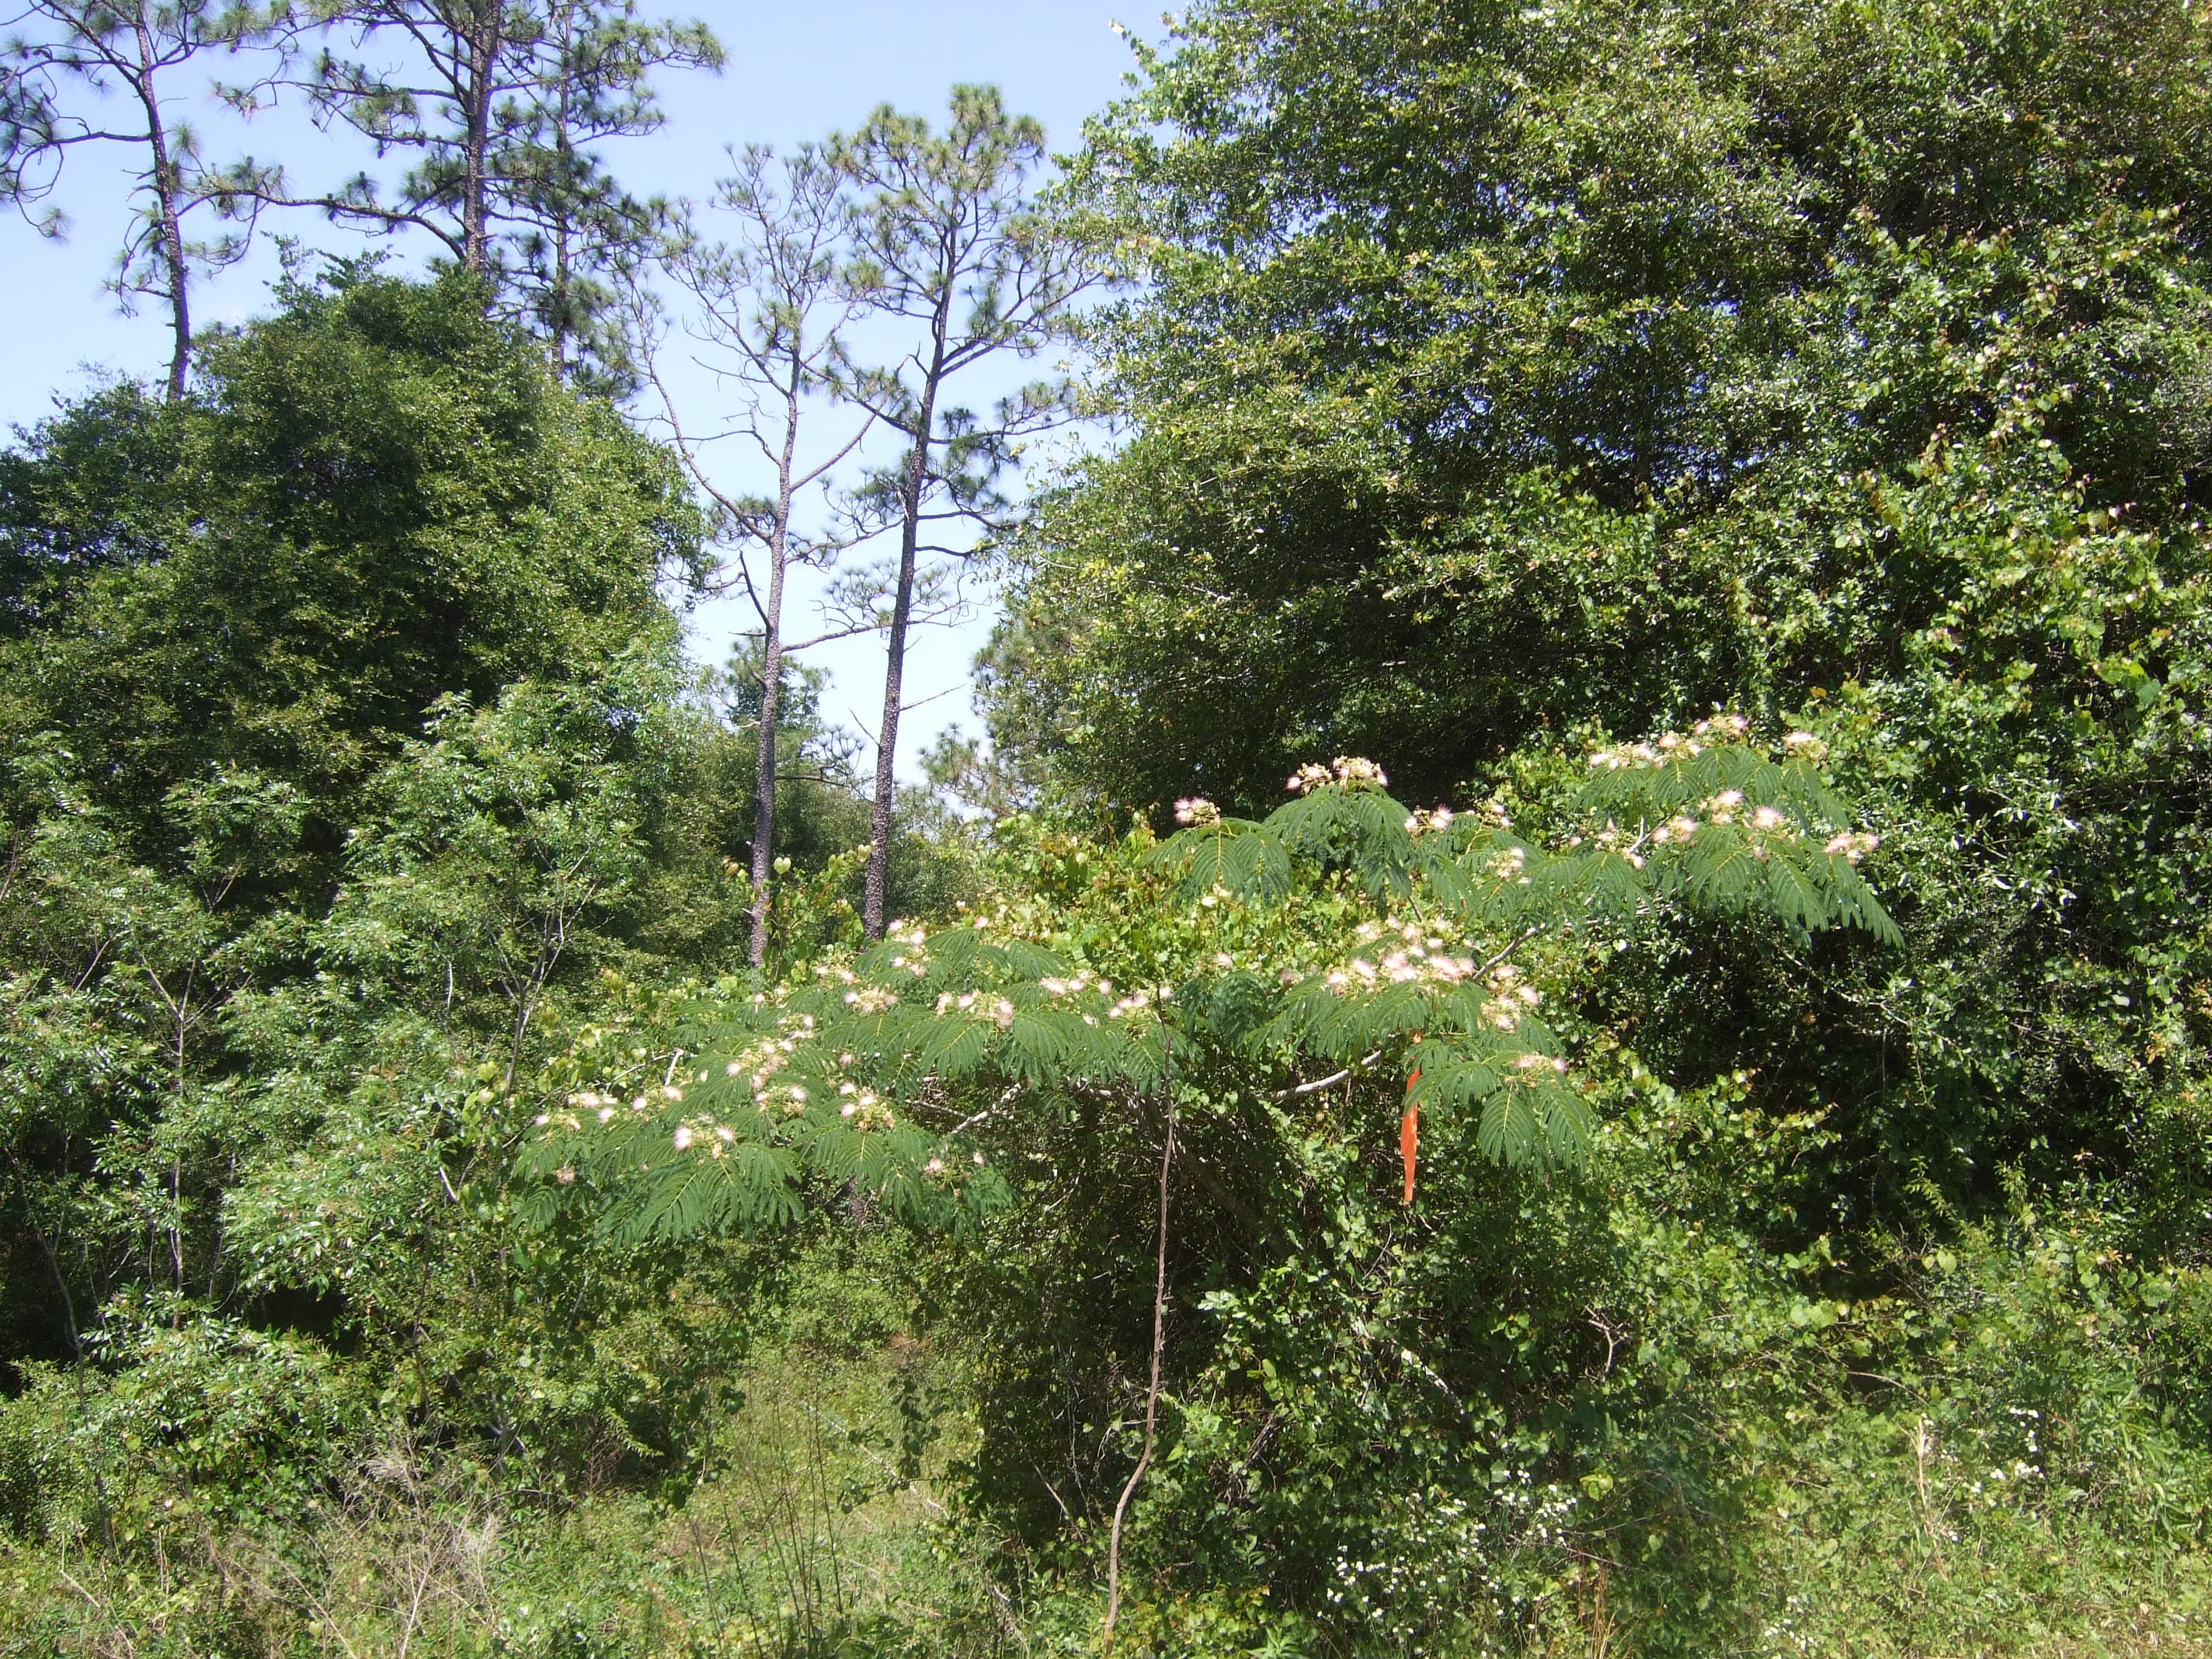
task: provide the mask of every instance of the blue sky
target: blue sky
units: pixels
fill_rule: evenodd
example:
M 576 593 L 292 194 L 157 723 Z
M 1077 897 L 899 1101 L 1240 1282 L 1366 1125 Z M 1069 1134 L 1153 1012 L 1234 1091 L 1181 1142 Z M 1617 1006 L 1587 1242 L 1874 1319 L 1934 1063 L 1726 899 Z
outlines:
M 1074 146 L 1084 118 L 1120 94 L 1131 55 L 1110 26 L 1116 18 L 1152 38 L 1161 32 L 1157 19 L 1104 0 L 826 0 L 775 8 L 720 1 L 669 11 L 701 16 L 724 42 L 729 62 L 721 75 L 670 74 L 659 83 L 670 120 L 660 134 L 608 147 L 615 173 L 638 191 L 701 198 L 724 169 L 724 147 L 752 141 L 785 146 L 854 124 L 879 102 L 939 116 L 949 87 L 959 81 L 996 82 L 1012 107 L 1042 119 L 1055 149 Z M 155 376 L 166 362 L 166 322 L 154 307 L 125 319 L 101 288 L 125 222 L 120 174 L 94 149 L 73 155 L 53 199 L 73 222 L 66 243 L 48 242 L 14 217 L 0 220 L 0 301 L 9 319 L 8 364 L 0 375 L 0 426 L 32 422 L 102 374 Z M 335 180 L 368 163 L 365 150 L 283 114 L 242 127 L 200 89 L 183 82 L 175 113 L 194 125 L 211 160 L 251 149 L 301 180 Z M 988 603 L 967 625 L 920 635 L 909 660 L 907 686 L 915 707 L 901 735 L 902 772 L 931 735 L 969 714 L 960 685 L 990 622 Z M 872 639 L 829 649 L 821 659 L 836 678 L 824 710 L 869 731 L 882 696 L 878 647 Z M 195 300 L 198 323 L 237 322 L 263 308 L 276 260 L 267 244 L 250 260 L 210 282 Z M 328 249 L 361 246 L 358 239 L 303 212 L 270 216 L 270 227 Z M 694 650 L 718 657 L 739 621 L 730 606 L 708 605 L 694 615 Z M 398 252 L 420 258 L 425 250 L 401 241 Z

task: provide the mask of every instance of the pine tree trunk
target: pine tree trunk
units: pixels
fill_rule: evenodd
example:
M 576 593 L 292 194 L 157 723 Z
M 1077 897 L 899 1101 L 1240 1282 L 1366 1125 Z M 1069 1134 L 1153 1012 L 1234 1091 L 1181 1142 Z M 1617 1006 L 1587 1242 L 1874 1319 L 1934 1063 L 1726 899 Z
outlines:
M 926 386 L 905 486 L 900 560 L 891 623 L 887 641 L 885 690 L 875 777 L 871 848 L 866 876 L 863 930 L 867 939 L 880 939 L 884 933 L 890 842 L 895 789 L 895 757 L 899 720 L 902 708 L 903 665 L 917 562 L 921 497 L 927 477 L 928 439 L 936 388 L 933 379 Z
M 910 433 L 913 447 L 903 489 L 901 554 L 891 624 L 886 647 L 885 693 L 876 770 L 870 854 L 866 868 L 863 916 L 865 938 L 874 941 L 884 936 L 895 776 L 896 741 L 902 704 L 903 665 L 917 564 L 921 509 L 928 477 L 928 457 L 936 402 L 945 372 L 956 264 L 939 272 L 941 285 L 933 319 L 932 356 L 924 375 Z
M 781 615 L 785 575 L 788 495 L 787 491 L 779 504 L 779 521 L 770 550 L 769 591 L 765 609 L 762 669 L 763 678 L 757 769 L 757 811 L 751 858 L 752 902 L 750 912 L 750 960 L 755 968 L 763 964 L 767 947 L 778 767 L 781 675 L 783 646 L 781 635 Z
M 489 266 L 489 222 L 487 203 L 491 112 L 501 40 L 502 15 L 500 0 L 478 0 L 479 8 L 469 36 L 470 61 L 462 205 L 463 265 L 471 271 L 484 271 Z
M 154 81 L 154 66 L 158 55 L 142 6 L 133 14 L 133 29 L 139 58 L 135 88 L 144 112 L 152 159 L 152 175 L 161 258 L 167 274 L 167 297 L 171 313 L 173 346 L 167 390 L 172 401 L 183 397 L 190 359 L 191 333 L 189 305 L 187 258 L 181 235 L 180 178 L 173 159 Z
M 751 860 L 753 898 L 750 914 L 750 961 L 756 969 L 763 964 L 767 945 L 776 791 L 779 767 L 778 745 L 781 660 L 783 656 L 781 621 L 794 493 L 793 483 L 805 371 L 795 343 L 789 362 L 790 378 L 784 390 L 787 421 L 778 463 L 778 491 L 769 541 L 769 589 L 763 616 L 763 694 L 757 775 L 757 810 Z

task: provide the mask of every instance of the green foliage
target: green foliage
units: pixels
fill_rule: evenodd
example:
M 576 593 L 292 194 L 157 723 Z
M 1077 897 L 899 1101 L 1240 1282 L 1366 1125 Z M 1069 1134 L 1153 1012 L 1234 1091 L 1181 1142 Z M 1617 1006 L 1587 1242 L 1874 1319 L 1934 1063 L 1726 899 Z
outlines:
M 1841 810 L 1802 761 L 1777 766 L 1740 741 L 1741 721 L 1648 746 L 1599 751 L 1582 805 L 1603 820 L 1565 826 L 1557 852 L 1534 848 L 1494 824 L 1406 811 L 1368 763 L 1348 760 L 1292 779 L 1304 793 L 1258 824 L 1223 819 L 1209 802 L 1180 804 L 1189 827 L 1144 854 L 1134 886 L 1167 889 L 1188 910 L 1249 906 L 1262 950 L 1156 957 L 1121 994 L 1093 957 L 990 926 L 901 933 L 851 963 L 819 963 L 807 981 L 708 1009 L 696 1073 L 626 1100 L 623 1088 L 587 1086 L 552 1115 L 526 1166 L 540 1176 L 613 1192 L 616 1237 L 632 1239 L 793 1219 L 802 1172 L 854 1183 L 903 1218 L 938 1221 L 990 1211 L 1004 1202 L 1005 1185 L 984 1151 L 955 1144 L 958 1130 L 1001 1115 L 1033 1113 L 1032 1096 L 1075 1089 L 1141 1096 L 1165 1087 L 1177 1040 L 1219 1064 L 1242 1056 L 1294 1074 L 1304 1057 L 1358 1068 L 1420 1043 L 1409 1100 L 1455 1116 L 1479 1112 L 1480 1150 L 1509 1164 L 1572 1154 L 1588 1133 L 1586 1109 L 1561 1077 L 1568 1064 L 1508 956 L 1539 936 L 1566 948 L 1592 926 L 1626 926 L 1668 900 L 1697 909 L 1765 912 L 1792 932 L 1852 921 L 1894 943 L 1897 933 L 1853 868 L 1862 840 L 1814 816 Z M 1364 892 L 1360 927 L 1333 945 L 1322 924 Z M 1285 932 L 1305 948 L 1279 956 Z
M 9 1524 L 64 1559 L 91 1548 L 120 1576 L 185 1556 L 285 1589 L 267 1605 L 227 1592 L 115 1616 L 223 1650 L 283 1640 L 322 1547 L 340 1548 L 356 1524 L 422 1544 L 437 1531 L 374 1469 L 441 1458 L 437 1502 L 686 1480 L 689 1439 L 748 1328 L 726 1316 L 775 1266 L 772 1251 L 609 1251 L 588 1236 L 525 1235 L 507 1191 L 513 1144 L 538 1104 L 533 1080 L 574 1039 L 582 1003 L 600 1030 L 659 1030 L 671 970 L 738 960 L 749 892 L 732 859 L 750 813 L 744 743 L 674 663 L 675 627 L 653 585 L 690 557 L 696 521 L 664 456 L 550 380 L 531 349 L 485 322 L 467 284 L 413 286 L 356 272 L 289 295 L 286 313 L 211 348 L 199 397 L 157 408 L 119 390 L 65 413 L 9 458 L 6 854 L 0 884 L 0 1047 L 5 1048 L 4 1344 Z
M 1194 789 L 1248 812 L 1304 755 L 1369 753 L 1419 798 L 1481 798 L 1523 777 L 1562 732 L 1638 732 L 1724 708 L 1813 735 L 1885 846 L 1886 890 L 1911 943 L 1904 963 L 1819 968 L 1825 990 L 1754 994 L 1704 983 L 1667 999 L 1674 1059 L 1790 1076 L 1793 1108 L 1840 1104 L 1850 1186 L 1893 1216 L 1920 1212 L 1902 1172 L 1922 1167 L 1969 1206 L 1996 1204 L 1997 1166 L 2136 1168 L 2135 1135 L 2174 1078 L 2202 1070 L 2203 768 L 2205 269 L 2200 118 L 2208 48 L 2201 17 L 2181 5 L 1800 5 L 1370 7 L 1325 0 L 1227 0 L 1195 9 L 1124 102 L 1101 118 L 1061 204 L 1067 224 L 1142 284 L 1097 320 L 1108 401 L 1127 414 L 1127 441 L 1075 471 L 1040 515 L 994 679 L 1001 750 L 1079 798 L 1155 812 Z
M 483 318 L 477 289 L 459 278 L 421 287 L 343 267 L 326 284 L 287 289 L 281 315 L 208 345 L 197 396 L 157 408 L 122 389 L 64 412 L 9 459 L 1 512 L 10 634 L 5 727 L 17 743 L 46 728 L 69 732 L 94 799 L 125 814 L 153 856 L 167 792 L 224 766 L 281 777 L 304 801 L 302 865 L 271 896 L 308 904 L 327 893 L 344 831 L 363 814 L 362 785 L 448 694 L 489 704 L 514 679 L 586 675 L 642 637 L 673 641 L 653 583 L 696 557 L 699 523 L 666 457 L 551 382 L 532 351 Z M 88 480 L 79 459 L 114 452 Z
M 1042 501 L 988 667 L 994 744 L 944 743 L 882 836 L 805 679 L 686 674 L 656 583 L 696 557 L 697 524 L 667 456 L 564 390 L 467 285 L 342 270 L 210 350 L 198 392 L 163 406 L 118 387 L 64 411 L 0 461 L 0 1645 L 164 1654 L 1094 1652 L 1110 1558 L 1122 1651 L 1165 1654 L 2116 1654 L 2212 1651 L 2205 839 L 2203 19 L 2174 5 L 1455 4 L 1216 0 L 1176 27 L 1023 246 L 1054 274 L 1102 259 L 1141 282 L 1091 319 L 1124 433 Z M 871 836 L 910 921 L 863 939 Z M 772 847 L 751 848 L 761 750 L 781 774 Z M 757 872 L 774 872 L 763 961 L 748 961 Z M 914 252 L 887 185 L 874 239 Z M 954 471 L 997 441 L 956 421 Z
M 1507 1408 L 1498 1334 L 1461 1328 L 1505 1257 L 1538 1256 L 1534 1296 L 1604 1281 L 1603 1206 L 1553 1218 L 1520 1176 L 1583 1163 L 1612 1060 L 1595 1012 L 1619 933 L 1696 934 L 1753 915 L 1775 936 L 1849 922 L 1895 938 L 1852 865 L 1867 842 L 1826 814 L 1841 811 L 1806 760 L 1767 760 L 1727 720 L 1685 737 L 1599 750 L 1557 818 L 1517 837 L 1496 816 L 1409 813 L 1364 761 L 1305 770 L 1299 797 L 1257 823 L 1225 820 L 1203 799 L 1178 804 L 1188 827 L 1164 842 L 1140 830 L 1114 848 L 1016 825 L 1002 827 L 1001 897 L 968 927 L 905 929 L 856 957 L 829 957 L 795 984 L 705 997 L 654 1087 L 659 1054 L 603 1082 L 588 1058 L 523 1162 L 548 1226 L 580 1210 L 619 1243 L 793 1220 L 810 1191 L 975 1238 L 958 1296 L 983 1340 L 977 1500 L 1059 1565 L 1084 1547 L 1127 1473 L 1149 1273 L 1146 1186 L 1172 1102 L 1174 1389 L 1166 1449 L 1139 1504 L 1135 1541 L 1146 1561 L 1198 1560 L 1221 1595 L 1261 1595 L 1319 1631 L 1396 1627 L 1414 1641 L 1455 1601 L 1528 1613 L 1512 1562 L 1560 1545 L 1571 1507 L 1509 1483 L 1544 1475 L 1564 1430 L 1530 1427 Z M 1425 1119 L 1418 1203 L 1401 1210 L 1387 1128 L 1410 1102 Z M 1401 1575 L 1436 1551 L 1448 1590 L 1368 1582 L 1366 1561 Z M 1207 1596 L 1208 1613 L 1145 1601 L 1141 1620 L 1237 1619 Z M 1530 1387 L 1553 1356 L 1540 1344 L 1523 1353 Z M 1766 879 L 1776 861 L 1808 873 L 1785 887 Z M 1486 1540 L 1512 1514 L 1504 1557 Z

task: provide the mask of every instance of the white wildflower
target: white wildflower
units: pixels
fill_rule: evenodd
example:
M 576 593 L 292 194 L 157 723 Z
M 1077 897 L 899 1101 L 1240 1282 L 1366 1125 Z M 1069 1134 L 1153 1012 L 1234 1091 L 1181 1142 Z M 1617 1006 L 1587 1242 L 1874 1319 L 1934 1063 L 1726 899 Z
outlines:
M 1787 755 L 1816 763 L 1825 759 L 1828 752 L 1827 745 L 1813 732 L 1799 730 L 1784 734 L 1781 744 Z
M 1832 855 L 1839 855 L 1855 866 L 1879 846 L 1881 838 L 1875 835 L 1862 832 L 1845 832 L 1835 836 L 1826 845 L 1823 850 Z

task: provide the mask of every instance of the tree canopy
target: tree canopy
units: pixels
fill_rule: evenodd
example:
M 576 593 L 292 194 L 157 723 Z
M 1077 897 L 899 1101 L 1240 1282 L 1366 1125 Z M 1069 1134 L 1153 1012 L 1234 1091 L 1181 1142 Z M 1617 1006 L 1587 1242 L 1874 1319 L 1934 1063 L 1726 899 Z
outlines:
M 672 447 L 589 392 L 483 271 L 297 265 L 264 318 L 199 337 L 180 389 L 116 381 L 19 435 L 0 471 L 0 1633 L 27 1650 L 200 1654 L 1609 1655 L 2147 1655 L 2212 1641 L 2212 1141 L 2207 488 L 2212 303 L 2203 211 L 2212 23 L 2180 2 L 1203 0 L 1152 46 L 1039 204 L 1015 189 L 1044 143 L 990 88 L 961 88 L 950 138 L 892 111 L 777 173 L 756 149 L 725 192 L 747 237 L 665 248 L 751 399 L 701 420 L 665 396 Z M 940 739 L 923 790 L 861 777 L 786 611 L 785 571 L 898 527 L 907 569 L 838 587 L 863 629 L 902 617 L 939 514 L 985 523 L 1009 603 L 978 674 L 991 740 Z M 946 365 L 1076 334 L 1089 361 L 986 418 L 939 401 Z M 683 606 L 720 582 L 714 542 L 756 543 L 757 632 L 717 665 L 686 659 Z M 1018 442 L 1079 410 L 1100 439 L 1017 499 Z M 855 366 L 894 322 L 915 324 L 904 369 Z M 634 295 L 647 374 L 678 325 Z M 732 433 L 763 459 L 750 482 L 702 457 Z M 860 454 L 862 477 L 817 515 L 799 497 Z M 442 137 L 416 205 L 453 205 Z M 860 411 L 808 448 L 821 399 Z
M 1739 1058 L 1815 1074 L 1808 1089 L 1854 1105 L 1866 1157 L 1896 1172 L 1931 1158 L 1971 1187 L 2022 1154 L 2117 1158 L 2205 1039 L 2188 989 L 2205 971 L 2195 866 L 2203 838 L 2206 275 L 2201 204 L 2202 19 L 2178 6 L 1374 6 L 1297 3 L 1202 8 L 1137 94 L 1096 123 L 1066 210 L 1142 285 L 1098 322 L 1127 442 L 1073 475 L 1035 526 L 998 694 L 1002 741 L 1085 794 L 1150 811 L 1191 788 L 1247 805 L 1313 752 L 1371 753 L 1419 797 L 1489 793 L 1530 744 L 1570 731 L 1635 734 L 1722 706 L 1815 732 L 1878 827 L 1913 955 L 1832 1003 L 1776 1023 Z M 1759 1017 L 1725 990 L 1721 1023 L 1749 1033 Z M 1818 1057 L 1797 1036 L 1803 1017 L 1832 1033 Z M 1908 1080 L 1881 1067 L 1885 1051 L 1918 1055 Z

